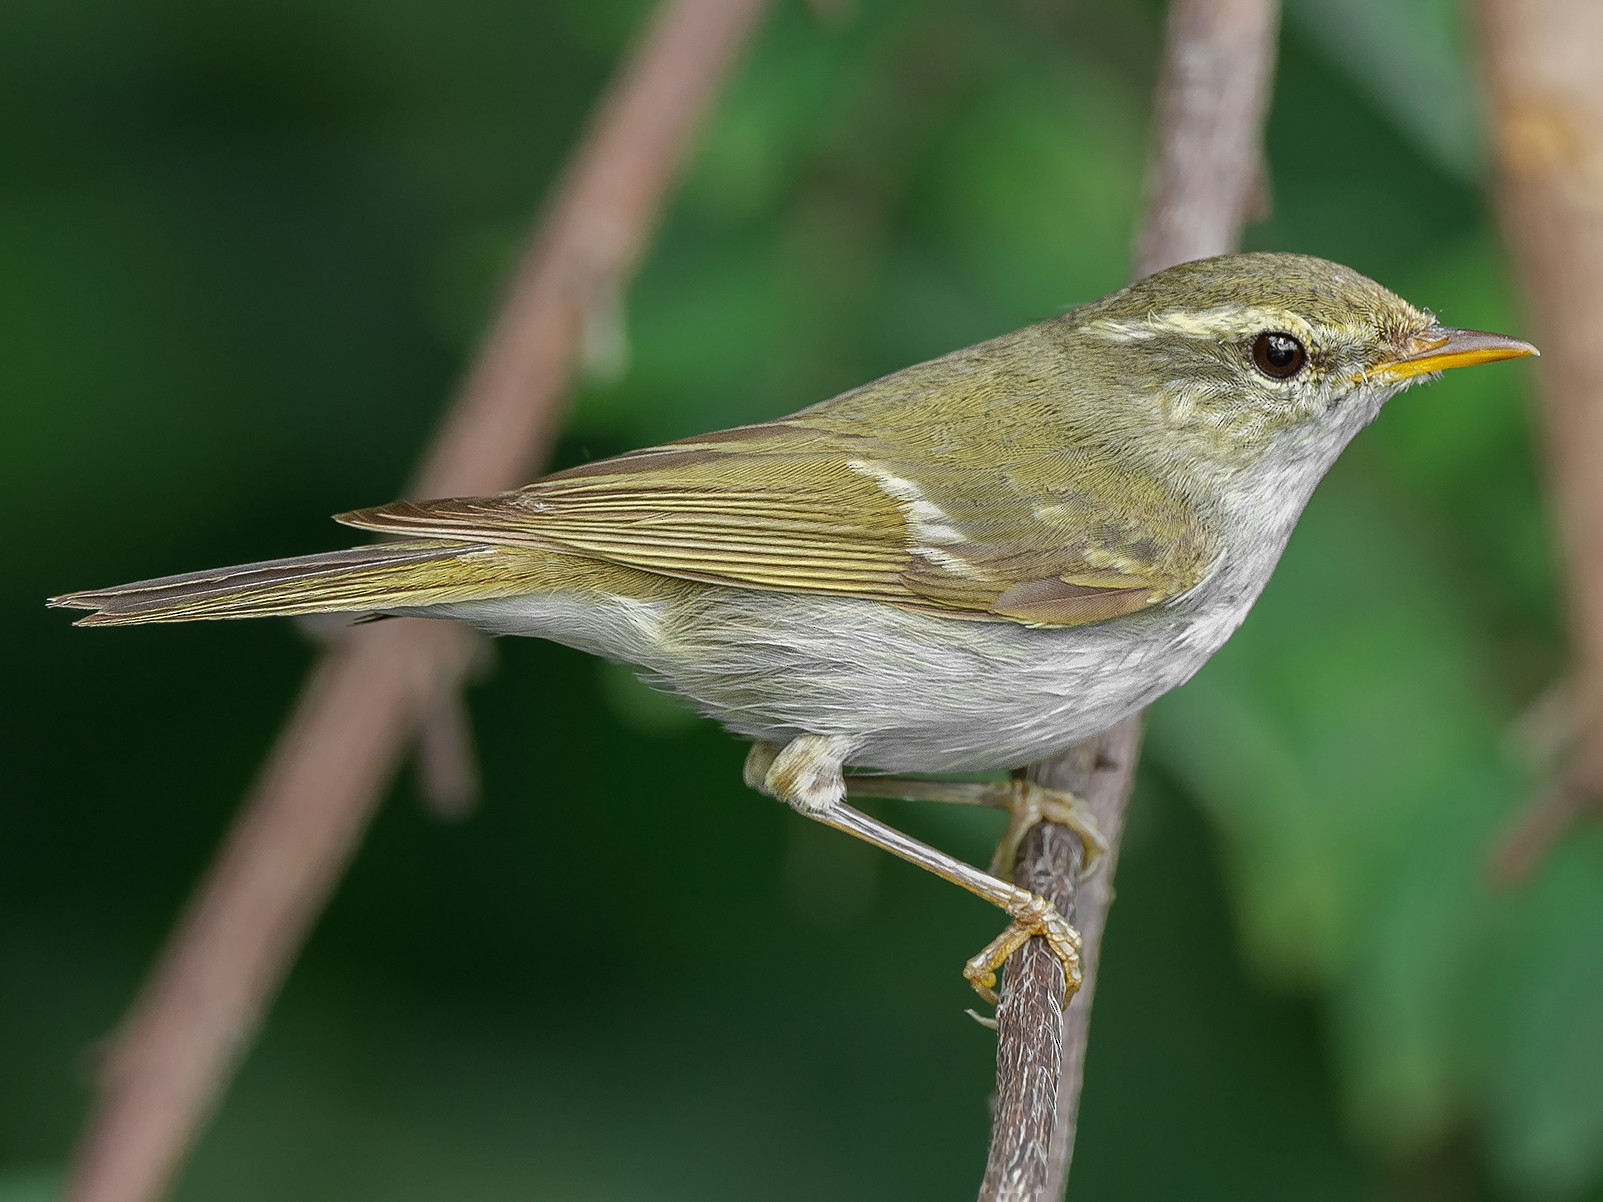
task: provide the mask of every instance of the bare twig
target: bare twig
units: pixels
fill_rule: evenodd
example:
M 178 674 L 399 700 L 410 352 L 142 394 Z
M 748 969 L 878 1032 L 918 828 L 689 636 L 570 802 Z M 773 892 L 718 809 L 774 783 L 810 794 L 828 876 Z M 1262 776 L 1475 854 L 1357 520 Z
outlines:
M 1275 0 L 1174 0 L 1169 12 L 1164 61 L 1155 101 L 1156 144 L 1145 219 L 1132 269 L 1137 278 L 1184 261 L 1228 252 L 1236 246 L 1246 218 L 1267 203 L 1261 140 L 1272 80 L 1279 7 Z
M 1511 887 L 1527 879 L 1538 867 L 1551 849 L 1585 817 L 1596 817 L 1599 806 L 1598 795 L 1580 786 L 1566 773 L 1562 773 L 1531 798 L 1496 843 L 1490 865 L 1491 881 L 1498 886 Z
M 1063 1008 L 1061 976 L 1050 953 L 1035 939 L 1009 963 L 998 1020 L 998 1104 L 980 1202 L 1031 1202 L 1062 1197 L 1072 1153 L 1101 938 L 1113 892 L 1112 880 L 1140 743 L 1140 718 L 1136 717 L 1030 771 L 1033 779 L 1078 792 L 1089 802 L 1111 846 L 1102 871 L 1081 889 L 1077 876 L 1083 853 L 1076 836 L 1061 826 L 1032 829 L 1021 846 L 1014 877 L 1050 897 L 1078 926 L 1084 939 L 1085 982 L 1072 1005 Z M 1168 18 L 1165 58 L 1157 93 L 1157 145 L 1147 212 L 1135 265 L 1137 277 L 1184 260 L 1225 252 L 1235 246 L 1242 224 L 1262 196 L 1260 135 L 1267 106 L 1278 20 L 1276 0 L 1174 0 Z
M 411 731 L 467 667 L 472 634 L 452 624 L 397 621 L 357 630 L 316 667 L 227 840 L 123 1026 L 103 1067 L 97 1104 L 75 1161 L 68 1197 L 76 1202 L 146 1202 L 161 1195 L 360 838 Z M 503 308 L 411 491 L 431 496 L 509 488 L 521 482 L 546 450 L 588 315 L 614 299 L 639 258 L 692 134 L 764 7 L 764 0 L 668 0 L 604 99 L 509 288 Z
M 453 679 L 447 682 L 423 710 L 415 732 L 418 787 L 428 812 L 444 820 L 459 820 L 473 813 L 478 799 L 480 783 L 471 722 L 461 681 Z
M 1603 8 L 1593 0 L 1481 0 L 1482 50 L 1487 76 L 1504 226 L 1530 305 L 1538 342 L 1549 480 L 1567 561 L 1570 621 L 1574 651 L 1574 738 L 1554 787 L 1537 797 L 1505 839 L 1497 857 L 1503 874 L 1527 872 L 1564 829 L 1584 814 L 1600 812 L 1587 801 L 1603 795 L 1603 358 L 1597 354 L 1597 331 L 1603 327 L 1603 76 L 1596 55 L 1603 42 Z
M 1056 957 L 1034 940 L 1008 961 L 1006 985 L 998 1012 L 998 1095 L 991 1149 L 981 1199 L 1046 1199 L 1060 1196 L 1071 1154 L 1078 1089 L 1063 1090 L 1062 1083 L 1080 1081 L 1085 1050 L 1084 1033 L 1095 976 L 1088 970 L 1077 1003 L 1064 1012 L 1062 974 Z M 1100 944 L 1141 735 L 1140 719 L 1130 718 L 1099 739 L 1082 743 L 1030 772 L 1032 778 L 1047 786 L 1074 792 L 1088 803 L 1111 847 L 1098 873 L 1082 884 L 1079 877 L 1084 851 L 1078 836 L 1063 826 L 1042 822 L 1027 832 L 1016 860 L 1015 881 L 1051 899 L 1080 930 L 1089 958 Z M 1078 1031 L 1078 1038 L 1065 1038 L 1066 1024 Z

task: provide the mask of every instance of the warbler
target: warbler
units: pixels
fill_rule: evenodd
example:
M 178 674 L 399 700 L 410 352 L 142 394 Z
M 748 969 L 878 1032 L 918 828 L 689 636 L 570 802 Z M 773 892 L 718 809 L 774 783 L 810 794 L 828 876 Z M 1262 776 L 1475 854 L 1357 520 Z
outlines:
M 1095 854 L 1101 840 L 1080 801 L 1020 784 L 909 779 L 900 774 L 973 773 L 1019 767 L 1104 731 L 1191 677 L 1240 624 L 1265 585 L 1312 490 L 1345 446 L 1395 392 L 1448 368 L 1538 353 L 1526 341 L 1450 327 L 1349 268 L 1308 256 L 1262 252 L 1186 262 L 1047 321 L 894 373 L 784 418 L 686 439 L 551 474 L 519 490 L 483 497 L 406 501 L 339 515 L 336 521 L 401 540 L 62 595 L 49 604 L 92 611 L 83 626 L 338 612 L 458 619 L 497 634 L 536 635 L 627 663 L 753 743 L 746 781 L 801 811 L 932 870 L 1007 910 L 1008 928 L 964 968 L 973 986 L 991 999 L 997 969 L 1028 937 L 1043 935 L 1062 962 L 1069 991 L 1080 983 L 1079 937 L 1045 899 L 912 839 L 845 804 L 848 795 L 912 796 L 1003 805 L 1013 812 L 1008 844 L 1041 815 L 1075 826 Z

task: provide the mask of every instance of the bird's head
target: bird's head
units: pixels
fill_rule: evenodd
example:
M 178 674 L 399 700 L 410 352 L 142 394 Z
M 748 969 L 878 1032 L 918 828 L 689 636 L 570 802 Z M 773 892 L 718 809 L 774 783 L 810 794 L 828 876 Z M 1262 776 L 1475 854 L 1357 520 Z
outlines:
M 1132 399 L 1130 433 L 1171 442 L 1173 451 L 1236 467 L 1276 459 L 1328 463 L 1390 396 L 1445 369 L 1538 353 L 1529 343 L 1504 335 L 1444 327 L 1433 316 L 1351 269 L 1314 257 L 1277 253 L 1253 253 L 1198 260 L 1169 268 L 1069 315 L 1072 333 L 1102 364 L 1107 381 Z

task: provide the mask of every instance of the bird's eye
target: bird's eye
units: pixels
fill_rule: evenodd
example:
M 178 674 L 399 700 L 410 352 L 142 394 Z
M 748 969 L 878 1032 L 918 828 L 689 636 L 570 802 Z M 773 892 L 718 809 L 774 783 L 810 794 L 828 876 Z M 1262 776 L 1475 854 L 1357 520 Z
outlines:
M 1276 380 L 1287 380 L 1301 372 L 1306 365 L 1308 357 L 1303 344 L 1292 335 L 1282 332 L 1263 332 L 1256 336 L 1251 348 L 1252 360 L 1257 369 L 1265 375 Z

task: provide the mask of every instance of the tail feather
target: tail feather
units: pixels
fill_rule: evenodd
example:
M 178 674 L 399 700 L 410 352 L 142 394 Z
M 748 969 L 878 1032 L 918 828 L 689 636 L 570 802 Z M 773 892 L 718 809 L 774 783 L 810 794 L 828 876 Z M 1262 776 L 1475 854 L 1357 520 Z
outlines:
M 539 554 L 488 545 L 440 540 L 387 543 L 146 580 L 109 588 L 70 593 L 48 599 L 49 606 L 90 610 L 76 625 L 103 626 L 333 612 L 371 612 L 514 594 L 532 570 Z

